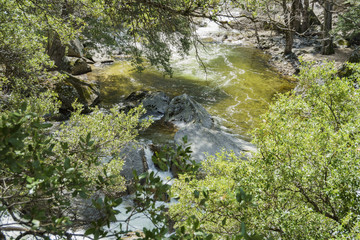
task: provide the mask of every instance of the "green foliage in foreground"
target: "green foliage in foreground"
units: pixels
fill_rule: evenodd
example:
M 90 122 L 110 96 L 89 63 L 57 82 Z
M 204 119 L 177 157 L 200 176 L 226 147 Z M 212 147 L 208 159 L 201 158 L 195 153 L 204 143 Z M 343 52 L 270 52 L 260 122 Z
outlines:
M 141 108 L 135 108 L 127 114 L 119 113 L 117 109 L 112 109 L 109 114 L 104 114 L 97 109 L 90 115 L 80 115 L 80 110 L 74 113 L 69 121 L 61 126 L 59 131 L 50 130 L 51 124 L 44 122 L 37 112 L 42 112 L 35 107 L 25 104 L 16 111 L 3 111 L 0 115 L 0 216 L 9 215 L 10 223 L 0 223 L 0 232 L 15 231 L 16 236 L 20 238 L 29 235 L 45 238 L 50 236 L 71 237 L 70 228 L 91 226 L 90 231 L 95 238 L 105 233 L 101 231 L 102 226 L 114 220 L 117 212 L 113 208 L 120 203 L 122 199 L 108 198 L 119 193 L 125 189 L 124 179 L 120 175 L 123 163 L 120 156 L 120 151 L 123 145 L 135 139 L 138 129 L 149 126 L 149 121 L 139 121 L 139 116 L 145 111 Z M 102 217 L 95 219 L 83 219 L 76 205 L 76 201 L 84 203 L 85 199 L 93 199 L 93 204 L 89 205 Z
M 261 234 L 264 238 L 302 239 L 359 238 L 360 196 L 360 171 L 360 134 L 358 128 L 360 121 L 360 90 L 356 89 L 354 76 L 360 72 L 360 65 L 351 65 L 354 75 L 341 79 L 337 77 L 335 68 L 328 64 L 314 69 L 310 64 L 303 67 L 300 77 L 301 84 L 307 89 L 306 94 L 298 95 L 293 93 L 279 96 L 277 102 L 271 106 L 269 113 L 264 116 L 262 126 L 254 131 L 255 141 L 260 150 L 251 158 L 245 161 L 235 157 L 231 154 L 220 154 L 207 160 L 203 164 L 204 177 L 200 178 L 194 175 L 183 175 L 173 184 L 172 196 L 179 198 L 179 202 L 170 208 L 170 215 L 177 221 L 177 227 L 185 227 L 189 233 L 193 230 L 186 220 L 188 216 L 195 215 L 200 222 L 200 228 L 215 235 L 217 239 L 231 238 L 241 230 L 241 225 L 245 224 L 248 234 Z M 252 203 L 245 201 L 236 203 L 236 190 L 240 188 L 248 195 L 252 196 Z

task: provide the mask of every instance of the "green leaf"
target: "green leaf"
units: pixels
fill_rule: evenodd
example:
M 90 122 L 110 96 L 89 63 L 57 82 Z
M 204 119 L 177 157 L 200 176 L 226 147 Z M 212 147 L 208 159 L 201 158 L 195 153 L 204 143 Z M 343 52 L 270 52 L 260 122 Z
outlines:
M 197 190 L 195 190 L 194 193 L 193 193 L 195 198 L 199 198 L 200 194 L 201 193 Z
M 100 183 L 104 183 L 105 182 L 103 177 L 100 175 L 98 175 L 98 181 L 99 179 Z
M 26 179 L 28 183 L 32 184 L 34 182 L 34 178 L 29 176 L 27 176 Z
M 65 170 L 66 170 L 70 169 L 71 165 L 70 164 L 70 159 L 66 157 L 64 161 L 64 166 Z
M 81 198 L 86 199 L 88 198 L 88 196 L 86 192 L 84 191 L 79 191 L 79 194 Z
M 17 148 L 23 148 L 24 145 L 22 140 L 21 140 L 16 137 L 12 137 L 6 140 L 12 145 Z
M 139 177 L 140 181 L 142 179 L 144 179 L 148 177 L 148 173 L 146 172 L 145 172 L 139 175 Z
M 225 217 L 222 221 L 222 222 L 223 227 L 226 223 L 227 218 Z
M 94 228 L 90 228 L 85 231 L 85 235 L 88 235 L 86 236 L 93 234 L 94 234 L 95 230 Z
M 35 228 L 36 229 L 40 227 L 40 221 L 35 219 L 34 219 L 30 222 L 32 222 L 33 228 Z
M 86 137 L 86 141 L 88 144 L 91 138 L 91 132 L 89 132 Z
M 75 170 L 75 168 L 68 168 L 66 171 L 67 174 L 72 174 Z

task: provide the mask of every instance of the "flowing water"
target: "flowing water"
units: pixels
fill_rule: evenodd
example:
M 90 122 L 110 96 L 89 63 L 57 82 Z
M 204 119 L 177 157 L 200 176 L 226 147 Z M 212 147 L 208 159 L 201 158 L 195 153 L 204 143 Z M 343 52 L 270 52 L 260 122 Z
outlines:
M 276 93 L 290 90 L 294 86 L 289 80 L 282 77 L 267 65 L 268 57 L 258 49 L 227 45 L 215 44 L 207 44 L 205 49 L 200 49 L 200 57 L 207 68 L 203 69 L 195 57 L 194 51 L 186 58 L 175 57 L 172 61 L 174 72 L 173 77 L 164 76 L 162 72 L 150 68 L 141 73 L 134 72 L 130 62 L 124 61 L 117 62 L 113 65 L 105 67 L 95 73 L 102 82 L 103 106 L 110 106 L 114 103 L 118 103 L 132 92 L 140 90 L 162 91 L 173 97 L 185 93 L 191 96 L 205 107 L 212 116 L 219 120 L 220 124 L 234 133 L 242 135 L 246 139 L 250 138 L 249 131 L 259 124 L 259 116 L 265 112 Z M 174 131 L 160 124 L 144 135 L 156 135 L 159 139 L 166 135 L 173 135 Z

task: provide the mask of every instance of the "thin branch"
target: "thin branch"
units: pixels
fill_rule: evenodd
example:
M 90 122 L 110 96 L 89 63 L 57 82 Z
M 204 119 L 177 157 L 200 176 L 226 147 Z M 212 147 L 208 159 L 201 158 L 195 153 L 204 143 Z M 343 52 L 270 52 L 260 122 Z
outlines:
M 325 215 L 325 216 L 334 220 L 337 222 L 339 222 L 340 221 L 338 217 L 336 215 L 332 215 L 320 209 L 316 202 L 311 199 L 307 194 L 305 190 L 299 183 L 295 183 L 295 186 L 299 189 L 301 194 L 304 196 L 308 203 L 310 203 L 313 207 L 314 210 L 319 213 Z

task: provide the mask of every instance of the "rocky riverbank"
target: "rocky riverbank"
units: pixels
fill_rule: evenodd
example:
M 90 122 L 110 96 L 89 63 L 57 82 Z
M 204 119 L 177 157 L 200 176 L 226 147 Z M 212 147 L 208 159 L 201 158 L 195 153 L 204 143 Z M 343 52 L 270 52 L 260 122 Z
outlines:
M 305 61 L 315 61 L 319 63 L 326 61 L 334 61 L 339 68 L 345 61 L 347 61 L 352 53 L 356 48 L 356 46 L 350 46 L 346 40 L 342 39 L 335 41 L 335 53 L 331 55 L 321 55 L 321 39 L 318 35 L 310 36 L 295 36 L 293 46 L 293 54 L 285 56 L 283 53 L 285 45 L 285 39 L 284 35 L 274 30 L 266 30 L 262 29 L 258 30 L 258 40 L 256 34 L 250 23 L 238 23 L 233 28 L 223 27 L 207 20 L 201 20 L 199 24 L 197 32 L 201 39 L 206 42 L 234 45 L 238 45 L 246 47 L 252 47 L 261 49 L 270 56 L 269 63 L 278 72 L 285 76 L 291 77 L 295 75 L 299 72 L 300 60 Z

